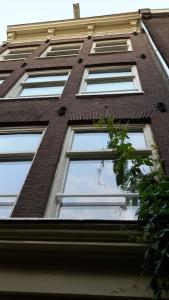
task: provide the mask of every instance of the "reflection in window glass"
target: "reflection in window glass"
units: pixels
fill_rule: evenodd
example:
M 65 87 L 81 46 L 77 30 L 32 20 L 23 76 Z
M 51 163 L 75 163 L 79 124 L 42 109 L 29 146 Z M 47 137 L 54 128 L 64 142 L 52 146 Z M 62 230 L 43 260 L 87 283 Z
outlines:
M 26 152 L 35 152 L 40 142 L 41 138 L 41 133 L 37 133 L 33 134 L 29 133 L 23 134 L 17 133 L 19 134 L 0 134 L 0 153 L 7 153 Z
M 6 219 L 4 218 L 9 218 L 11 214 L 13 207 L 14 206 L 0 206 L 0 219 L 4 219 L 2 218 Z
M 118 70 L 114 69 L 113 70 L 111 69 L 104 70 L 106 69 L 102 70 L 89 71 L 88 78 L 88 79 L 105 78 L 113 78 L 127 76 L 132 76 L 132 74 L 131 69 L 121 69 L 123 70 L 117 69 Z
M 109 137 L 108 133 L 104 132 L 75 132 L 72 145 L 71 150 L 81 151 L 86 150 L 101 150 L 106 149 L 109 141 Z M 130 138 L 125 141 L 128 142 L 132 143 L 133 147 L 136 148 L 146 148 L 146 146 L 145 137 L 143 132 L 130 132 L 129 131 L 128 136 Z
M 27 88 L 23 88 L 23 89 L 19 96 L 28 96 L 45 95 L 54 95 L 61 94 L 63 90 L 63 86 L 53 86 L 49 87 L 43 86 L 45 87 L 39 87 Z
M 133 81 L 123 81 L 121 82 L 114 82 L 96 83 L 88 82 L 85 92 L 91 93 L 94 92 L 109 92 L 114 91 L 133 90 L 135 88 L 134 83 Z
M 13 195 L 18 194 L 22 186 L 27 175 L 31 165 L 31 161 L 1 161 L 0 164 L 0 195 L 6 195 L 4 194 L 11 195 L 9 194 Z
M 62 74 L 64 75 L 57 75 L 43 76 L 39 76 L 33 77 L 29 76 L 27 80 L 25 81 L 29 83 L 38 82 L 46 82 L 50 81 L 51 82 L 56 81 L 60 81 L 64 80 L 63 81 L 67 80 L 68 75 L 66 74 L 67 75 Z
M 120 188 L 116 185 L 116 177 L 113 171 L 113 164 L 111 160 L 83 160 L 79 161 L 79 160 L 74 161 L 72 160 L 69 164 L 66 183 L 65 184 L 64 193 L 72 194 L 74 193 L 78 194 L 89 193 L 111 193 L 120 192 Z
M 123 207 L 117 206 L 113 206 L 109 205 L 111 206 L 89 206 L 91 207 L 85 206 L 75 206 L 71 207 L 65 206 L 60 209 L 59 219 L 82 219 L 105 220 L 137 220 L 136 211 L 137 213 L 138 207 L 136 206 L 127 206 L 126 209 L 121 208 Z

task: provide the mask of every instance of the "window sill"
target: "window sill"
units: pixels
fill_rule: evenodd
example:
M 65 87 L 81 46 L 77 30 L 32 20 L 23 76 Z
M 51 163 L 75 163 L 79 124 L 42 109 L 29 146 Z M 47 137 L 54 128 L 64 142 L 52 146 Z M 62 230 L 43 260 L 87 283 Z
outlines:
M 7 100 L 7 101 L 12 100 L 33 100 L 31 99 L 36 100 L 40 100 L 38 99 L 42 100 L 46 100 L 52 98 L 56 99 L 54 98 L 60 99 L 61 97 L 61 95 L 53 95 L 51 96 L 38 96 L 22 97 L 8 97 L 0 98 L 0 101 Z
M 123 96 L 135 94 L 144 94 L 144 91 L 126 91 L 122 92 L 108 93 L 92 93 L 76 94 L 76 97 L 79 98 L 93 97 L 102 96 L 106 97 L 107 96 L 116 96 L 120 95 Z
M 15 59 L 0 59 L 0 62 L 5 62 L 8 61 L 6 62 L 12 61 L 25 60 L 27 58 L 17 58 Z

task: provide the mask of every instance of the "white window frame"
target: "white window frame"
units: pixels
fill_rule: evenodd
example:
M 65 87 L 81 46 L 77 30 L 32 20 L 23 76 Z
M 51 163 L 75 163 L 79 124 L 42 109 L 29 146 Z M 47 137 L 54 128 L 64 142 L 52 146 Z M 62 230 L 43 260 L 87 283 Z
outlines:
M 43 95 L 34 95 L 20 96 L 20 92 L 21 93 L 23 88 L 26 87 L 42 87 L 47 86 L 45 87 L 53 86 L 57 85 L 57 82 L 60 84 L 63 83 L 63 91 L 64 89 L 71 71 L 72 70 L 68 69 L 57 70 L 56 71 L 52 70 L 44 71 L 40 71 L 28 72 L 23 75 L 17 83 L 8 93 L 5 97 L 6 98 L 11 98 L 15 99 L 22 98 L 45 98 L 56 97 L 60 97 L 62 93 L 61 94 Z M 27 79 L 32 76 L 32 77 L 37 76 L 43 77 L 53 75 L 61 74 L 67 73 L 67 76 L 68 74 L 67 80 L 60 81 L 62 80 L 56 81 L 52 81 L 36 82 L 26 82 Z
M 143 93 L 137 69 L 135 65 L 124 65 L 122 66 L 114 66 L 89 68 L 85 68 L 80 87 L 79 92 L 76 96 L 81 96 L 88 95 L 92 96 L 93 95 L 103 95 L 108 94 L 106 95 L 119 94 L 128 94 Z M 94 83 L 99 82 L 101 83 L 107 79 L 105 77 L 101 78 L 98 79 L 100 80 L 94 78 L 90 79 L 88 79 L 88 75 L 90 71 L 94 71 L 111 70 L 115 69 L 115 70 L 119 69 L 120 70 L 126 69 L 127 68 L 131 69 L 131 71 L 132 75 L 130 76 L 113 77 L 112 80 L 114 82 L 118 82 L 118 80 L 120 80 L 124 79 L 125 82 L 125 78 L 132 79 L 134 84 L 135 88 L 134 90 L 120 90 L 112 91 L 92 92 L 86 92 L 87 83 L 89 82 L 93 82 Z M 108 77 L 108 80 L 110 80 L 110 77 Z
M 10 153 L 6 152 L 4 153 L 0 153 L 0 161 L 4 161 L 9 159 L 9 161 L 20 161 L 21 159 L 24 160 L 29 160 L 31 161 L 30 168 L 21 188 L 19 193 L 14 195 L 10 194 L 6 194 L 4 195 L 0 194 L 0 209 L 4 206 L 11 206 L 11 213 L 9 217 L 10 218 L 12 214 L 16 204 L 21 191 L 32 166 L 34 160 L 37 154 L 37 152 L 42 141 L 43 137 L 45 133 L 46 128 L 44 127 L 31 127 L 25 126 L 27 127 L 8 127 L 0 128 L 0 135 L 3 134 L 8 134 L 35 133 L 40 133 L 42 134 L 41 139 L 35 151 L 33 152 L 16 152 Z M 6 201 L 5 202 L 1 201 L 1 197 L 16 197 L 16 200 Z
M 71 197 L 91 197 L 89 198 L 96 197 L 124 197 L 122 196 L 129 197 L 138 197 L 138 193 L 130 193 L 126 192 L 115 194 L 116 193 L 108 194 L 87 194 L 89 193 L 83 194 L 67 194 L 63 192 L 64 187 L 66 180 L 69 162 L 72 159 L 78 159 L 82 160 L 91 159 L 103 159 L 107 160 L 111 159 L 116 156 L 116 150 L 108 149 L 101 150 L 79 151 L 74 151 L 70 150 L 71 148 L 74 132 L 101 132 L 98 128 L 94 128 L 93 126 L 70 126 L 67 133 L 63 147 L 61 156 L 58 165 L 54 179 L 53 184 L 49 198 L 49 200 L 45 215 L 45 218 L 58 218 L 60 209 L 62 202 L 62 198 Z M 144 155 L 149 156 L 156 157 L 156 152 L 152 146 L 154 145 L 154 141 L 151 130 L 150 126 L 147 124 L 141 124 L 135 125 L 129 124 L 126 131 L 137 132 L 143 131 L 147 145 L 146 149 L 142 149 L 137 148 L 136 153 L 139 155 Z M 103 127 L 102 132 L 106 132 Z
M 82 47 L 82 43 L 80 42 L 76 42 L 78 43 L 59 44 L 54 44 L 49 46 L 44 52 L 41 56 L 41 58 L 53 58 L 62 57 L 73 56 L 77 56 L 79 52 Z M 51 50 L 54 48 L 63 48 L 61 49 L 57 51 L 61 54 L 58 53 L 58 54 L 50 56 L 47 55 L 52 52 L 58 52 L 56 51 L 58 50 Z M 69 51 L 73 51 L 76 53 L 69 54 Z M 77 49 L 73 47 L 75 47 L 78 45 L 80 47 Z
M 17 47 L 9 48 L 3 52 L 0 56 L 0 61 L 18 60 L 22 60 L 26 58 L 27 58 L 27 56 L 32 54 L 33 52 L 37 47 L 38 46 L 26 46 L 24 47 Z M 10 52 L 15 52 L 13 53 Z
M 92 45 L 91 52 L 89 53 L 96 54 L 103 54 L 110 53 L 127 52 L 132 51 L 132 47 L 131 40 L 128 38 L 124 39 L 125 38 L 121 39 L 117 39 L 105 40 L 94 41 Z M 101 47 L 107 49 L 105 50 L 103 49 L 100 51 L 97 50 Z M 125 47 L 126 47 L 126 50 L 122 49 Z M 125 44 L 126 42 L 126 46 Z M 112 49 L 113 48 L 115 49 Z M 117 49 L 118 48 L 120 49 Z

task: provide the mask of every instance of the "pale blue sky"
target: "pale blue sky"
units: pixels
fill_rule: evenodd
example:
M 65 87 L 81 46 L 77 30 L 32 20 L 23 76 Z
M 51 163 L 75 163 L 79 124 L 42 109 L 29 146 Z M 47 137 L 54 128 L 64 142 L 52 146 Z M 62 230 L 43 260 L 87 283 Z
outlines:
M 112 14 L 130 11 L 135 11 L 141 8 L 169 8 L 169 0 L 142 0 L 140 1 L 134 0 L 72 0 L 10 0 L 0 0 L 0 42 L 6 39 L 6 29 L 7 25 L 16 24 L 36 22 L 57 20 L 64 19 L 68 19 L 73 18 L 73 13 L 72 4 L 78 2 L 80 3 L 81 18 L 82 17 L 101 15 Z

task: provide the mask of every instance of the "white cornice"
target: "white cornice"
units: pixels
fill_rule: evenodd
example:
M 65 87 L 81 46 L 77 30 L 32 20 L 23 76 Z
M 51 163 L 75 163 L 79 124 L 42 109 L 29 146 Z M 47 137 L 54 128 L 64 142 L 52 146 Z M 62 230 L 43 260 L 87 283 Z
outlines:
M 87 18 L 73 19 L 68 20 L 54 21 L 36 23 L 13 25 L 9 25 L 7 28 L 7 40 L 10 42 L 21 42 L 38 41 L 44 40 L 48 38 L 55 40 L 67 38 L 85 37 L 89 35 L 95 35 L 93 36 L 104 35 L 116 34 L 125 33 L 129 33 L 133 31 L 139 31 L 140 28 L 139 23 L 139 16 L 138 12 L 133 12 L 129 13 L 125 13 L 114 15 L 100 16 Z

